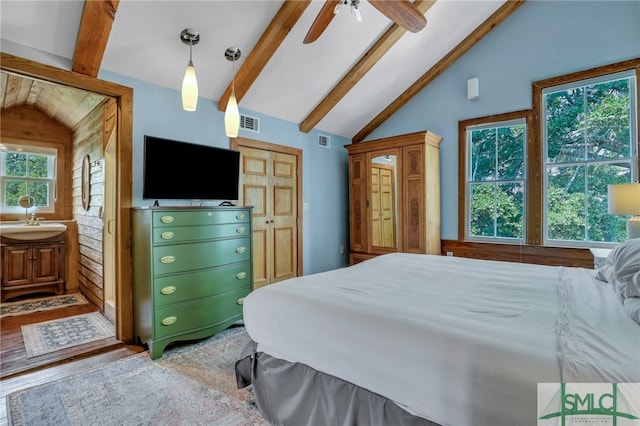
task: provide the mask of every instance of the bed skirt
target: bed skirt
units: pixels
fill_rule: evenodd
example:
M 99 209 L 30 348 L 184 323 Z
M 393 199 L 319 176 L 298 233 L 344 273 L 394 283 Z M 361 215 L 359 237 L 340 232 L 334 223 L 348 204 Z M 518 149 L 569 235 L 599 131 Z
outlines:
M 386 426 L 390 425 L 407 426 L 437 426 L 437 424 L 411 414 L 390 400 L 346 381 L 313 369 L 303 364 L 285 361 L 257 351 L 257 342 L 250 341 L 245 348 L 235 366 L 238 389 L 252 384 L 257 407 L 266 420 L 275 425 L 314 425 L 325 424 L 351 426 L 356 425 Z

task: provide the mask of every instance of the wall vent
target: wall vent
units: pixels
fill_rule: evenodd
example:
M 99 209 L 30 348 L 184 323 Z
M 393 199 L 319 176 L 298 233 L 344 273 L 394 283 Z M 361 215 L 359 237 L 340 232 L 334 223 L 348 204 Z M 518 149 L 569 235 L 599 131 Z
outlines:
M 330 148 L 331 144 L 331 140 L 329 136 L 320 134 L 318 136 L 318 146 L 321 147 L 326 148 Z
M 251 132 L 259 133 L 260 129 L 259 122 L 259 118 L 242 114 L 240 116 L 240 128 L 246 130 L 253 131 Z

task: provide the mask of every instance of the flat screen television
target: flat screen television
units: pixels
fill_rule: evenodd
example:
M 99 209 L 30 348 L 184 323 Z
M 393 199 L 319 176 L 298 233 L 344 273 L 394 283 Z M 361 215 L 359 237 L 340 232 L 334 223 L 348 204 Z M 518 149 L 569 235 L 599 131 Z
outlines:
M 239 171 L 240 155 L 239 151 L 172 140 L 146 135 L 144 135 L 143 194 L 143 199 L 177 199 L 238 201 Z

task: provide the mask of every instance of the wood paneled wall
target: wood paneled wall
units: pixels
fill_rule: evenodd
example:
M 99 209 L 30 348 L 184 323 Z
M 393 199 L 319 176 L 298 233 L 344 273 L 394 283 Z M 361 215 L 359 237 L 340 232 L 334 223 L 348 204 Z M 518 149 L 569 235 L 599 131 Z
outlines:
M 450 240 L 442 240 L 442 253 L 444 256 L 448 252 L 452 252 L 454 256 L 488 260 L 504 261 L 526 263 L 556 266 L 568 266 L 588 268 L 593 268 L 594 258 L 588 249 L 576 248 L 547 247 L 541 246 L 474 242 Z
M 78 283 L 83 294 L 92 300 L 100 309 L 104 309 L 103 266 L 103 226 L 102 213 L 104 186 L 103 138 L 104 130 L 104 107 L 101 105 L 95 109 L 74 128 L 73 143 L 72 176 L 72 194 L 73 218 L 77 221 L 78 242 L 79 246 L 78 273 Z M 89 210 L 84 210 L 82 202 L 82 161 L 87 154 L 90 158 L 90 191 L 90 201 Z

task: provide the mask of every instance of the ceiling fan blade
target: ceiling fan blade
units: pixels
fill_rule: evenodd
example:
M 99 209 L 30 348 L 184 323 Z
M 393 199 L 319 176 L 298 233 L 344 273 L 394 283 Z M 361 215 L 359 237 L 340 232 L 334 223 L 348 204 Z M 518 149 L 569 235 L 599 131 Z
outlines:
M 386 16 L 395 23 L 411 32 L 418 32 L 426 26 L 426 19 L 423 13 L 422 13 L 412 4 L 410 0 L 368 0 L 375 8 Z
M 309 30 L 303 42 L 305 44 L 311 43 L 315 41 L 324 31 L 327 27 L 335 15 L 334 14 L 334 9 L 337 4 L 340 3 L 340 0 L 326 0 L 320 11 L 316 17 Z

